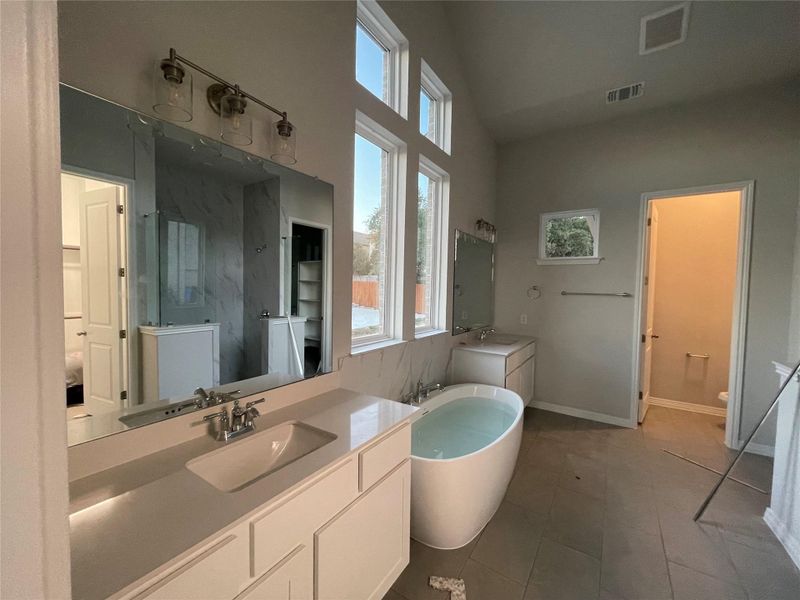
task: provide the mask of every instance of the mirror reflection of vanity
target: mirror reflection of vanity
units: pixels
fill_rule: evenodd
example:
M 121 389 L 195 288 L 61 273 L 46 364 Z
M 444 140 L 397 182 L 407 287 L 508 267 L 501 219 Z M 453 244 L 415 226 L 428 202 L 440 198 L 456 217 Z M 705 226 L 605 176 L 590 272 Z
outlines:
M 64 279 L 65 377 L 69 443 L 74 444 L 195 410 L 199 387 L 206 393 L 249 395 L 331 371 L 330 304 L 330 253 L 332 245 L 333 189 L 328 184 L 169 123 L 129 110 L 63 85 L 61 89 L 62 195 L 62 234 Z

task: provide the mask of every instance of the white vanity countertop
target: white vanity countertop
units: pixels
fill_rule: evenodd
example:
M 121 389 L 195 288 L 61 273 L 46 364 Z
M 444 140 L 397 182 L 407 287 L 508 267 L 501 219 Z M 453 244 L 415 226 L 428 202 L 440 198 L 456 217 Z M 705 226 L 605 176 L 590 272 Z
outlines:
M 536 338 L 522 335 L 497 333 L 489 336 L 482 342 L 476 340 L 458 345 L 454 348 L 471 351 L 506 356 L 510 355 L 535 342 Z
M 280 499 L 317 473 L 357 450 L 409 418 L 416 409 L 401 403 L 341 389 L 337 389 L 272 412 L 264 412 L 257 422 L 259 432 L 287 421 L 297 420 L 335 434 L 337 439 L 237 492 L 227 493 L 218 490 L 184 467 L 187 461 L 224 445 L 207 435 L 70 483 L 70 528 L 73 598 L 87 600 L 106 598 L 256 511 L 271 501 Z M 245 442 L 246 437 L 229 443 Z

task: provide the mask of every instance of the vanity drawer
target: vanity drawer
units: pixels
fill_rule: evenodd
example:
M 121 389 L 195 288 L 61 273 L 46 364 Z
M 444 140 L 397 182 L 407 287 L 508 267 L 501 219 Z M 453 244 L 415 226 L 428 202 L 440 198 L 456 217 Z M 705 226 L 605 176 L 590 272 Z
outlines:
M 359 491 L 363 492 L 368 489 L 390 471 L 409 457 L 411 452 L 411 428 L 409 423 L 405 423 L 398 430 L 379 440 L 359 453 Z
M 281 504 L 254 518 L 250 524 L 252 550 L 251 561 L 251 577 L 257 577 L 275 565 L 301 542 L 311 536 L 315 531 L 352 501 L 358 495 L 358 464 L 354 456 L 338 465 L 309 487 L 286 499 Z
M 133 596 L 133 600 L 189 600 L 199 598 L 211 600 L 230 600 L 236 596 L 244 582 L 248 579 L 247 564 L 243 559 L 248 554 L 248 542 L 246 529 L 240 527 L 217 541 L 181 566 L 140 593 Z
M 506 358 L 506 374 L 509 374 L 519 367 L 535 354 L 535 343 L 531 343 Z

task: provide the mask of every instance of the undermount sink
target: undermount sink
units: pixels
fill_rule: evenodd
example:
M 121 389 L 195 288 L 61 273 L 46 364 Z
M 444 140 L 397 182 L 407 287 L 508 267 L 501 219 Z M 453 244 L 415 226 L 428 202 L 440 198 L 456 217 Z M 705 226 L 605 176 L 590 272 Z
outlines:
M 500 336 L 488 336 L 480 345 L 512 345 L 518 342 L 518 339 Z
M 186 467 L 193 473 L 223 492 L 235 492 L 313 452 L 336 439 L 337 435 L 299 422 L 286 422 L 264 431 L 255 433 L 241 440 L 229 442 L 225 447 L 194 459 L 186 463 Z

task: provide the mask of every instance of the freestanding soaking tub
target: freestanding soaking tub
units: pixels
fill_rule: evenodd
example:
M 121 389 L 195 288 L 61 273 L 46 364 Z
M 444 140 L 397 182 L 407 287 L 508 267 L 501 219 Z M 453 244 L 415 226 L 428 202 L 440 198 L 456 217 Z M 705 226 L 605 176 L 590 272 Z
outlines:
M 455 549 L 465 545 L 477 536 L 498 509 L 512 476 L 521 442 L 524 404 L 519 396 L 510 390 L 484 384 L 462 384 L 449 387 L 429 399 L 412 418 L 412 433 L 411 536 L 426 545 L 441 549 Z

